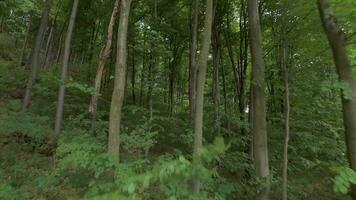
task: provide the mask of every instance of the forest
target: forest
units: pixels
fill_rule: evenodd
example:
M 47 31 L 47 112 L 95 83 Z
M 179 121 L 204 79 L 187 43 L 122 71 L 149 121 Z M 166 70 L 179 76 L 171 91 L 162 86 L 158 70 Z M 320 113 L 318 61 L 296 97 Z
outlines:
M 0 200 L 237 200 L 356 200 L 356 81 L 356 0 L 0 0 Z

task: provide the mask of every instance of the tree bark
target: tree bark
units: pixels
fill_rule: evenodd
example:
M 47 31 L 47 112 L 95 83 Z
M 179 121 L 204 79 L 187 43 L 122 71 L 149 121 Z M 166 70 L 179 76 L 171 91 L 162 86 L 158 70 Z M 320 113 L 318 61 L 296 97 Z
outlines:
M 111 103 L 109 125 L 108 151 L 108 152 L 113 155 L 119 158 L 120 142 L 120 136 L 121 114 L 124 99 L 125 85 L 126 80 L 125 80 L 127 60 L 127 34 L 129 18 L 131 2 L 131 0 L 121 0 L 121 6 L 120 17 L 118 34 L 117 49 L 117 59 L 115 69 L 115 75 L 114 86 Z
M 226 44 L 227 52 L 230 59 L 231 65 L 233 72 L 234 81 L 235 87 L 235 91 L 233 92 L 237 93 L 234 95 L 234 100 L 237 97 L 239 92 L 238 91 L 239 86 L 238 81 L 239 83 L 238 76 L 237 67 L 235 62 L 232 43 L 231 38 L 230 32 L 232 32 L 230 23 L 231 19 L 230 19 L 229 15 L 226 15 L 226 31 L 224 31 L 224 36 Z M 237 99 L 236 101 L 238 101 Z
M 213 10 L 213 0 L 206 0 L 206 7 L 204 27 L 203 41 L 202 45 L 201 52 L 199 59 L 196 65 L 197 67 L 196 93 L 196 100 L 194 116 L 194 144 L 193 161 L 195 164 L 199 164 L 202 151 L 203 141 L 203 116 L 204 94 L 204 89 L 206 77 L 207 64 L 209 52 L 211 41 Z M 196 178 L 193 183 L 193 192 L 198 193 L 200 190 L 200 181 Z
M 179 41 L 174 41 L 173 44 L 172 61 L 169 62 L 169 68 L 168 89 L 168 108 L 170 116 L 172 116 L 174 112 L 175 104 L 175 97 L 174 99 L 175 90 L 178 90 L 179 82 L 178 84 L 179 78 L 179 72 L 177 69 L 177 67 L 181 60 L 184 49 L 181 45 Z
M 196 85 L 197 68 L 196 63 L 197 55 L 197 40 L 198 28 L 199 0 L 194 0 L 194 1 L 191 7 L 191 11 L 190 42 L 190 47 L 189 68 L 189 101 L 190 115 L 191 123 L 193 124 L 194 119 L 195 105 L 196 99 L 195 101 L 196 91 Z
M 288 4 L 288 0 L 284 0 L 283 2 L 281 24 L 282 24 L 281 29 L 281 64 L 283 73 L 284 85 L 284 94 L 285 92 L 284 100 L 284 104 L 285 126 L 285 134 L 283 152 L 283 169 L 282 198 L 283 200 L 287 200 L 288 198 L 288 151 L 290 132 L 290 128 L 289 124 L 290 120 L 290 108 L 289 85 L 289 74 L 288 70 L 287 43 L 287 31 L 286 33 L 287 27 L 288 18 L 287 14 Z
M 259 194 L 259 199 L 264 200 L 270 199 L 270 185 L 268 153 L 267 136 L 266 108 L 265 97 L 265 67 L 263 58 L 262 47 L 262 39 L 258 9 L 257 0 L 248 0 L 248 14 L 249 24 L 250 46 L 251 53 L 252 71 L 252 75 L 253 79 L 252 83 L 253 93 L 253 129 L 254 163 L 257 177 L 261 180 L 261 191 Z
M 174 59 L 171 63 L 170 61 L 169 72 L 169 92 L 168 99 L 169 115 L 172 116 L 174 111 L 174 87 L 176 71 L 175 70 L 175 61 Z M 174 53 L 173 53 L 174 55 L 176 54 Z M 175 58 L 175 56 L 172 57 Z
M 238 100 L 239 107 L 238 105 L 239 115 L 240 119 L 243 124 L 245 124 L 246 118 L 245 110 L 246 104 L 246 93 L 245 95 L 246 76 L 248 64 L 247 62 L 248 56 L 248 40 L 247 19 L 245 0 L 241 0 L 240 16 L 241 16 L 239 21 L 240 37 L 239 53 L 238 66 L 237 74 L 238 76 L 238 86 L 237 90 Z M 240 130 L 241 130 L 241 135 L 245 135 L 246 131 L 246 127 L 242 126 Z
M 139 100 L 140 98 L 140 105 L 141 107 L 144 103 L 145 87 L 145 81 L 146 71 L 145 73 L 146 69 L 146 65 L 145 61 L 146 61 L 144 58 L 142 65 L 142 67 L 140 79 L 140 95 Z
M 149 83 L 148 94 L 148 105 L 150 113 L 150 120 L 154 119 L 153 118 L 153 95 L 154 79 L 154 65 L 155 65 L 153 57 L 153 48 L 151 45 L 151 50 L 149 58 L 149 70 L 148 79 Z
M 51 45 L 53 34 L 53 33 L 55 26 L 55 21 L 52 25 L 51 23 L 49 35 L 47 41 L 45 51 L 45 55 L 43 64 L 43 68 L 46 69 L 48 62 Z
M 58 47 L 55 60 L 55 63 L 58 64 L 61 56 L 63 44 L 62 43 L 63 38 L 63 34 L 62 31 L 59 37 Z
M 140 81 L 140 105 L 141 107 L 144 103 L 143 101 L 145 93 L 145 85 L 146 71 L 145 73 L 146 69 L 146 53 L 144 50 L 142 57 L 142 67 Z M 144 48 L 146 45 L 146 32 L 144 32 Z
M 351 90 L 353 95 L 355 94 L 356 90 L 353 78 L 352 77 L 352 67 L 349 60 L 346 49 L 346 35 L 344 32 L 337 24 L 328 0 L 318 0 L 318 7 L 320 16 L 322 23 L 324 29 L 331 48 L 336 68 L 337 73 L 340 81 L 347 83 Z M 349 98 L 342 94 L 342 104 L 343 118 L 345 131 L 345 135 L 347 151 L 347 156 L 350 166 L 354 170 L 356 170 L 356 103 L 355 96 Z M 353 200 L 356 200 L 356 186 L 352 184 L 352 189 L 351 193 Z
M 90 104 L 89 107 L 89 112 L 90 112 L 92 116 L 91 125 L 91 132 L 94 132 L 96 127 L 97 108 L 98 100 L 100 93 L 102 78 L 104 69 L 111 52 L 112 41 L 113 35 L 113 31 L 116 19 L 119 13 L 120 1 L 121 0 L 116 0 L 114 6 L 114 7 L 109 24 L 107 34 L 107 39 L 105 47 L 102 50 L 100 54 L 98 67 L 97 69 L 94 86 L 94 92 L 91 98 Z
M 136 105 L 136 96 L 135 89 L 136 77 L 136 73 L 135 58 L 135 54 L 133 51 L 132 58 L 132 67 L 131 80 L 131 84 L 132 96 L 133 104 Z
M 41 46 L 42 40 L 44 36 L 48 23 L 50 10 L 51 10 L 52 0 L 46 0 L 40 26 L 36 36 L 34 49 L 33 49 L 31 61 L 31 73 L 27 83 L 25 94 L 22 107 L 22 112 L 26 112 L 30 103 L 31 99 L 31 95 L 33 86 L 37 78 L 38 69 L 39 61 L 38 63 Z
M 230 116 L 230 112 L 228 110 L 228 101 L 227 97 L 226 82 L 225 74 L 224 65 L 221 65 L 222 84 L 223 88 L 224 104 L 224 108 L 225 116 L 226 126 L 229 131 L 230 129 L 230 119 L 229 121 Z
M 65 91 L 65 86 L 67 79 L 68 67 L 70 55 L 70 51 L 72 38 L 73 31 L 75 26 L 75 22 L 78 8 L 79 0 L 74 0 L 70 18 L 65 42 L 64 51 L 63 61 L 62 65 L 61 82 L 60 84 L 58 98 L 56 115 L 55 124 L 55 134 L 58 136 L 61 130 L 63 118 L 64 103 Z
M 282 64 L 284 72 L 284 77 L 285 97 L 285 135 L 283 153 L 283 200 L 288 200 L 287 196 L 288 182 L 287 183 L 288 177 L 287 178 L 288 173 L 288 146 L 290 131 L 289 123 L 290 119 L 290 109 L 289 90 L 289 83 L 288 72 L 286 56 L 286 50 L 287 49 L 283 48 L 283 57 L 284 63 Z
M 221 26 L 222 22 L 220 15 L 215 14 L 214 16 L 212 31 L 212 35 L 213 63 L 213 91 L 212 89 L 213 97 L 213 101 L 215 109 L 215 130 L 216 128 L 218 134 L 220 134 L 220 108 L 219 110 L 220 105 L 220 101 L 219 72 L 220 64 L 221 58 L 220 60 L 221 52 L 221 43 L 220 45 L 221 40 L 220 36 L 221 30 Z M 214 14 L 217 10 L 218 2 L 214 1 Z
M 27 28 L 25 37 L 23 45 L 21 52 L 20 59 L 19 58 L 19 63 L 20 67 L 24 62 L 24 58 L 26 57 L 26 49 L 28 41 L 30 34 L 32 20 L 32 16 L 31 15 L 28 23 L 28 27 Z
M 59 0 L 58 4 L 59 6 L 56 11 L 56 13 L 54 19 L 53 24 L 51 24 L 50 33 L 48 37 L 48 41 L 47 41 L 45 54 L 44 65 L 44 69 L 46 69 L 49 64 L 52 57 L 52 53 L 54 37 L 54 33 L 53 32 L 55 31 L 57 24 L 57 19 L 59 14 L 62 7 L 62 0 Z

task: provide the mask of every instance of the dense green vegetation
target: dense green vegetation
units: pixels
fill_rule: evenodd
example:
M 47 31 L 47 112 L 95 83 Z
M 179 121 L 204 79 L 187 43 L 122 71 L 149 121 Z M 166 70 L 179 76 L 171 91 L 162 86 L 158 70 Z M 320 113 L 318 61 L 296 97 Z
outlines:
M 140 0 L 1 0 L 0 5 L 0 199 L 9 200 L 46 199 L 50 200 L 71 199 L 106 200 L 121 199 L 184 200 L 188 199 L 225 200 L 233 199 L 290 200 L 320 199 L 327 200 L 356 199 L 356 91 L 353 81 L 356 58 L 356 0 L 350 0 Z

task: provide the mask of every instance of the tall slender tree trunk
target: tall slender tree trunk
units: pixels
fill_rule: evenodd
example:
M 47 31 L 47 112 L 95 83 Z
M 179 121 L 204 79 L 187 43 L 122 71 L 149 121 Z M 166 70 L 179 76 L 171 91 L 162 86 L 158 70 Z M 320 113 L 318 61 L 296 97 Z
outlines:
M 175 41 L 173 45 L 172 59 L 173 60 L 169 62 L 169 70 L 168 77 L 169 75 L 168 82 L 168 108 L 170 116 L 172 116 L 174 112 L 175 104 L 175 100 L 174 95 L 176 90 L 177 92 L 179 85 L 179 72 L 177 68 L 177 67 L 180 62 L 182 55 L 184 49 L 180 46 L 179 42 Z
M 288 198 L 288 151 L 290 132 L 290 128 L 289 124 L 290 120 L 290 108 L 289 85 L 289 75 L 288 71 L 287 42 L 287 26 L 288 18 L 287 14 L 288 4 L 288 0 L 284 0 L 283 3 L 282 11 L 282 15 L 281 22 L 282 20 L 281 35 L 281 64 L 283 73 L 284 85 L 284 94 L 285 92 L 284 100 L 284 104 L 285 126 L 285 134 L 283 152 L 283 170 L 282 197 L 283 200 L 287 200 Z
M 51 8 L 52 0 L 46 0 L 40 26 L 36 36 L 34 49 L 33 50 L 31 61 L 31 73 L 27 83 L 25 94 L 22 107 L 22 112 L 28 111 L 27 110 L 31 100 L 31 95 L 33 86 L 37 78 L 38 69 L 39 61 L 38 63 L 41 46 L 42 39 L 44 36 L 48 23 L 49 19 L 49 15 Z
M 88 59 L 88 61 L 91 61 L 93 58 L 93 53 L 95 52 L 93 52 L 95 44 L 97 37 L 98 30 L 97 26 L 97 24 L 98 26 L 97 21 L 93 21 L 92 26 L 93 24 L 92 28 L 91 37 L 90 41 L 88 45 L 87 52 L 86 50 L 87 54 L 86 59 Z M 91 77 L 90 74 L 90 70 L 88 70 L 89 76 L 87 77 Z
M 129 16 L 130 12 L 131 0 L 121 0 L 121 6 L 119 26 L 118 34 L 117 49 L 117 58 L 115 70 L 115 77 L 114 86 L 111 103 L 109 125 L 108 151 L 108 152 L 113 155 L 119 158 L 120 142 L 121 113 L 123 104 L 125 88 L 125 79 L 127 64 L 127 36 Z
M 4 21 L 5 21 L 3 17 L 2 16 L 0 23 L 0 32 L 4 32 Z
M 283 153 L 283 200 L 288 200 L 287 196 L 288 182 L 287 183 L 288 177 L 287 178 L 288 173 L 288 147 L 290 131 L 289 123 L 290 119 L 290 110 L 289 89 L 289 77 L 287 65 L 286 52 L 286 48 L 284 47 L 282 51 L 283 51 L 283 64 L 282 64 L 284 72 L 284 77 L 285 97 L 285 135 Z
M 149 103 L 150 119 L 150 123 L 152 123 L 153 117 L 153 102 L 154 88 L 156 76 L 155 75 L 155 66 L 157 62 L 156 59 L 156 50 L 154 45 L 151 41 L 150 46 L 151 50 L 150 52 L 150 56 L 149 61 L 150 59 L 149 76 Z M 154 25 L 156 25 L 157 13 L 157 0 L 154 0 L 153 17 L 154 21 Z M 148 155 L 148 150 L 146 153 L 146 159 Z
M 174 59 L 170 64 L 169 71 L 169 91 L 168 98 L 169 112 L 170 116 L 172 116 L 174 111 L 174 85 L 176 72 L 175 69 L 176 65 L 175 67 Z
M 144 58 L 142 65 L 142 67 L 140 79 L 140 99 L 139 97 L 140 101 L 140 106 L 142 106 L 144 102 L 145 84 L 145 77 L 146 71 L 145 73 L 146 67 L 145 59 Z
M 212 31 L 212 35 L 213 63 L 213 92 L 212 90 L 213 96 L 213 101 L 215 109 L 215 127 L 218 133 L 219 135 L 220 133 L 220 107 L 220 97 L 219 70 L 220 66 L 221 46 L 220 41 L 221 41 L 220 37 L 221 29 L 221 19 L 220 15 L 215 14 L 214 16 Z M 218 4 L 218 1 L 214 1 L 214 13 L 216 13 L 217 8 Z
M 248 0 L 248 12 L 249 26 L 250 44 L 252 67 L 252 75 L 253 79 L 252 83 L 253 95 L 253 123 L 254 163 L 257 177 L 261 179 L 261 191 L 259 194 L 259 199 L 264 200 L 270 199 L 270 185 L 268 152 L 267 137 L 266 107 L 265 96 L 265 67 L 263 59 L 262 48 L 262 39 L 261 32 L 259 15 L 258 10 L 257 0 Z
M 145 87 L 146 67 L 147 63 L 146 65 L 146 52 L 143 52 L 142 59 L 142 67 L 140 81 L 140 106 L 142 106 L 144 104 L 143 99 L 144 99 Z M 146 34 L 144 31 L 144 48 L 146 45 Z
M 60 135 L 59 134 L 61 130 L 63 118 L 64 103 L 65 91 L 65 86 L 67 79 L 68 68 L 70 55 L 70 51 L 72 38 L 73 31 L 75 26 L 75 22 L 78 8 L 79 0 L 74 0 L 70 18 L 65 42 L 64 51 L 63 61 L 62 66 L 61 81 L 59 89 L 57 107 L 55 122 L 55 126 L 54 130 L 56 135 Z
M 116 19 L 119 13 L 120 1 L 121 0 L 116 0 L 114 6 L 107 32 L 107 39 L 105 47 L 101 51 L 99 59 L 99 63 L 95 79 L 94 89 L 94 93 L 91 98 L 91 101 L 89 107 L 89 112 L 90 112 L 92 116 L 91 127 L 91 131 L 94 132 L 96 127 L 95 124 L 96 124 L 97 108 L 98 100 L 100 93 L 102 78 L 104 69 L 111 52 L 112 41 L 113 35 L 113 31 Z
M 346 35 L 344 32 L 337 24 L 328 0 L 318 0 L 318 7 L 322 23 L 330 45 L 332 50 L 333 55 L 337 73 L 340 81 L 347 83 L 347 84 L 351 89 L 353 96 L 356 92 L 355 84 L 352 75 L 352 67 L 349 60 L 346 49 Z M 350 166 L 354 170 L 356 170 L 356 103 L 355 96 L 349 98 L 342 94 L 342 107 L 347 151 L 347 156 Z M 352 185 L 352 190 L 351 192 L 353 200 L 356 200 L 356 185 Z
M 164 71 L 163 72 L 162 76 L 165 77 L 164 80 L 164 95 L 163 99 L 165 104 L 168 105 L 169 103 L 169 99 L 168 101 L 169 97 L 169 71 L 170 71 L 169 67 L 166 67 Z M 165 66 L 169 66 L 170 61 L 168 60 L 165 61 Z
M 197 51 L 197 40 L 198 28 L 199 0 L 194 0 L 192 5 L 191 8 L 191 16 L 190 37 L 190 47 L 189 68 L 189 103 L 190 113 L 191 123 L 193 124 L 195 108 L 195 104 L 196 100 L 195 101 L 196 93 L 196 84 L 197 68 L 196 63 L 197 55 L 196 57 Z
M 251 82 L 249 92 L 249 111 L 248 115 L 249 125 L 250 130 L 252 130 L 252 139 L 250 143 L 249 152 L 250 157 L 254 162 L 254 138 L 253 134 L 254 120 L 254 103 L 253 105 L 254 99 L 253 94 L 252 79 L 253 81 L 252 72 L 251 75 Z
M 195 113 L 194 122 L 194 144 L 193 161 L 196 165 L 201 162 L 200 156 L 201 157 L 203 142 L 203 117 L 204 95 L 204 89 L 206 77 L 207 64 L 209 52 L 211 41 L 212 23 L 213 17 L 213 0 L 206 0 L 206 7 L 204 27 L 203 41 L 201 49 L 201 53 L 197 65 L 196 95 Z M 198 193 L 200 190 L 200 183 L 199 179 L 195 179 L 193 183 L 193 192 Z
M 227 97 L 226 82 L 225 74 L 224 65 L 221 65 L 222 84 L 223 89 L 224 103 L 225 120 L 227 124 L 226 125 L 227 129 L 230 130 L 230 119 L 229 121 L 230 115 L 228 109 L 228 101 Z
M 58 64 L 61 56 L 63 44 L 62 43 L 63 37 L 63 33 L 61 33 L 59 37 L 58 47 L 55 60 L 55 63 Z
M 47 66 L 50 50 L 50 48 L 52 41 L 53 34 L 55 26 L 55 21 L 52 25 L 51 23 L 49 35 L 47 41 L 45 51 L 44 61 L 43 64 L 43 68 L 46 68 Z
M 23 46 L 21 52 L 20 58 L 19 61 L 19 65 L 22 65 L 24 63 L 24 59 L 26 56 L 26 49 L 28 41 L 30 34 L 32 20 L 32 16 L 30 16 L 30 20 L 29 20 L 26 32 L 24 41 Z
M 245 108 L 246 106 L 246 96 L 245 92 L 246 84 L 246 78 L 248 63 L 247 64 L 248 54 L 248 37 L 247 22 L 246 5 L 245 0 L 241 0 L 240 16 L 241 16 L 239 21 L 240 35 L 239 55 L 238 64 L 238 68 L 237 72 L 238 76 L 238 86 L 237 90 L 238 100 L 238 107 L 240 120 L 244 123 L 246 120 Z M 246 131 L 246 127 L 242 126 L 240 130 L 242 135 L 245 135 Z
M 150 113 L 150 120 L 152 120 L 153 116 L 153 96 L 154 78 L 154 65 L 156 64 L 152 62 L 154 61 L 153 58 L 152 51 L 150 52 L 149 65 L 149 72 L 148 79 L 149 83 L 148 94 L 148 105 Z
M 57 19 L 59 14 L 62 7 L 62 0 L 59 0 L 58 4 L 56 5 L 61 5 L 57 8 L 56 13 L 54 19 L 53 24 L 51 24 L 50 33 L 48 37 L 48 42 L 47 40 L 44 62 L 44 68 L 45 70 L 48 66 L 52 57 L 52 53 L 54 40 L 54 34 L 57 24 Z
M 225 43 L 226 41 L 226 46 L 229 58 L 230 58 L 231 66 L 232 67 L 234 80 L 235 88 L 236 95 L 234 95 L 234 99 L 237 103 L 236 97 L 237 98 L 239 94 L 239 83 L 237 67 L 235 61 L 234 56 L 233 49 L 230 32 L 232 31 L 231 28 L 231 20 L 229 15 L 226 15 L 226 29 L 227 29 L 224 33 Z
M 136 105 L 136 95 L 135 91 L 136 77 L 136 73 L 135 58 L 135 54 L 133 51 L 132 56 L 132 67 L 131 80 L 131 84 L 132 96 L 133 104 Z

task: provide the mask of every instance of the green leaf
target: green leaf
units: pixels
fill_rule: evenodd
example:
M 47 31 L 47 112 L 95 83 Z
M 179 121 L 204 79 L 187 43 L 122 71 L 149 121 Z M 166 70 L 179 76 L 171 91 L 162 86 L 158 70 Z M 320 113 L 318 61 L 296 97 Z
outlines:
M 134 183 L 131 183 L 128 187 L 128 189 L 127 190 L 129 194 L 133 194 L 135 191 L 136 187 Z

